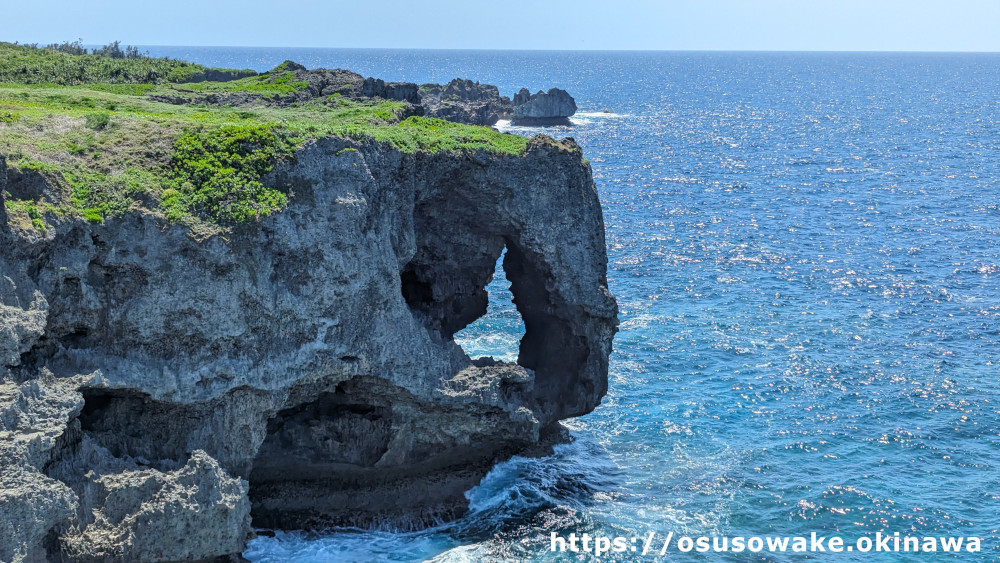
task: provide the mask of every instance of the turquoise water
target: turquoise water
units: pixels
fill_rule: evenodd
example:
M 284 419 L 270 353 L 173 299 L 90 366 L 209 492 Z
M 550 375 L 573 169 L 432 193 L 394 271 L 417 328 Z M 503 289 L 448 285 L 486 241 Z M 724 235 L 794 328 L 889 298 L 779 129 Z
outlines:
M 467 518 L 425 532 L 405 534 L 343 530 L 320 535 L 285 534 L 253 541 L 245 556 L 254 561 L 546 559 L 549 533 L 762 535 L 839 534 L 848 539 L 881 533 L 981 536 L 984 551 L 966 560 L 1000 559 L 1000 56 L 901 54 L 576 53 L 151 48 L 152 52 L 224 66 L 269 68 L 287 58 L 312 66 L 342 67 L 387 79 L 443 82 L 460 75 L 499 85 L 503 93 L 557 86 L 570 90 L 581 109 L 572 127 L 550 129 L 553 136 L 574 136 L 591 160 L 607 221 L 610 287 L 620 301 L 622 324 L 612 359 L 610 392 L 596 412 L 567 423 L 577 440 L 547 459 L 513 460 L 498 467 L 469 495 L 473 510 Z M 491 313 L 459 335 L 467 349 L 500 356 L 513 354 L 520 326 L 501 275 L 491 286 Z M 869 554 L 864 560 L 905 560 L 906 554 Z

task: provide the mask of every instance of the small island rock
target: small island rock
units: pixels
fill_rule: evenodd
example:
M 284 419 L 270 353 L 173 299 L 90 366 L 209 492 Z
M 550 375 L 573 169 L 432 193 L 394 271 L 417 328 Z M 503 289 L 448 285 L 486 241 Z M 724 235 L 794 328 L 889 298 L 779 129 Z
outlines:
M 513 97 L 513 122 L 517 124 L 534 125 L 552 125 L 569 124 L 568 118 L 576 112 L 577 108 L 575 101 L 569 93 L 564 90 L 553 88 L 545 92 L 540 91 L 533 95 L 524 87 Z

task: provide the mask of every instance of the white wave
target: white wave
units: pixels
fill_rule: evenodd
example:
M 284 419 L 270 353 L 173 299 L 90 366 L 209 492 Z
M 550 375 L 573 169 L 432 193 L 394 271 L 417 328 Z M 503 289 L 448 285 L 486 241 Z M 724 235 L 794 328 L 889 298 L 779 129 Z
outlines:
M 446 535 L 425 531 L 413 533 L 400 533 L 354 530 L 343 530 L 329 533 L 276 532 L 274 538 L 262 536 L 250 541 L 243 556 L 254 563 L 326 563 L 332 561 L 344 563 L 366 563 L 374 560 L 393 561 L 423 561 L 454 549 L 456 543 Z
M 438 555 L 429 560 L 430 563 L 478 563 L 488 559 L 488 555 L 486 545 L 478 544 L 467 545 L 459 546 Z
M 496 360 L 512 362 L 517 359 L 521 334 L 513 334 L 502 332 L 492 332 L 469 337 L 463 337 L 456 333 L 455 342 L 459 344 L 469 357 L 476 358 L 490 356 Z

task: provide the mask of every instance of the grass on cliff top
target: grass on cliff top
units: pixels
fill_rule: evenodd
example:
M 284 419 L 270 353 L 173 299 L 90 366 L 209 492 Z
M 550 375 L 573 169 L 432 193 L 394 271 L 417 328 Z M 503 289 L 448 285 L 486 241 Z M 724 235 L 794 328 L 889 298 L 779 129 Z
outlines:
M 0 84 L 0 155 L 6 156 L 9 165 L 23 172 L 42 174 L 59 189 L 40 198 L 6 201 L 7 213 L 20 225 L 43 230 L 50 216 L 73 216 L 96 222 L 137 209 L 146 209 L 201 230 L 215 232 L 274 213 L 287 205 L 287 193 L 263 184 L 261 178 L 283 159 L 293 158 L 294 151 L 312 139 L 335 136 L 386 143 L 403 151 L 485 151 L 495 154 L 522 154 L 528 139 L 484 128 L 413 116 L 400 122 L 403 102 L 357 102 L 336 97 L 291 107 L 229 107 L 167 104 L 151 100 L 143 94 L 161 91 L 168 86 L 105 83 L 69 86 L 10 84 Z
M 151 84 L 165 82 L 189 82 L 203 72 L 211 70 L 234 77 L 256 74 L 248 70 L 240 71 L 228 69 L 210 69 L 204 66 L 173 59 L 144 57 L 130 58 L 116 58 L 94 54 L 75 54 L 54 49 L 0 42 L 0 83 L 68 85 L 93 84 Z
M 234 80 L 222 82 L 213 82 L 209 81 L 168 86 L 169 93 L 194 93 L 201 94 L 219 92 L 225 93 L 232 92 L 245 92 L 263 95 L 282 95 L 305 89 L 308 85 L 308 82 L 296 80 L 296 74 L 287 68 L 290 61 L 286 61 L 270 71 Z

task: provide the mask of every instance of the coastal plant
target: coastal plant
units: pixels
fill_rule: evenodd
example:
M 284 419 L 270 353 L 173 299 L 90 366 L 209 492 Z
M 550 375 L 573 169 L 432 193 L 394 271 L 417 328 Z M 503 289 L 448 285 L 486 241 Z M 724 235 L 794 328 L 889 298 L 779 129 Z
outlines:
M 0 42 L 0 83 L 64 85 L 75 85 L 101 83 L 110 84 L 143 84 L 169 82 L 184 82 L 205 71 L 214 70 L 237 77 L 255 73 L 251 71 L 237 71 L 229 69 L 210 69 L 204 66 L 167 58 L 147 57 L 132 46 L 121 49 L 119 41 L 95 50 L 97 54 L 87 54 L 82 46 L 75 43 L 67 43 L 40 48 L 35 45 L 22 45 Z
M 148 171 L 131 167 L 120 173 L 108 174 L 95 171 L 65 170 L 61 174 L 71 189 L 70 201 L 74 209 L 90 222 L 100 222 L 95 220 L 99 215 L 102 222 L 105 217 L 121 215 L 141 206 L 141 195 L 150 192 L 150 187 L 156 184 L 155 176 Z
M 86 126 L 91 129 L 99 131 L 107 128 L 111 121 L 111 114 L 106 112 L 96 113 L 88 114 L 85 118 Z
M 99 224 L 104 222 L 104 216 L 99 208 L 87 208 L 83 210 L 82 216 L 85 220 L 89 222 L 95 224 Z
M 82 38 L 72 42 L 66 41 L 60 44 L 58 43 L 52 43 L 43 48 L 73 55 L 82 55 L 87 54 L 87 50 L 83 45 Z
M 181 135 L 174 144 L 174 152 L 171 158 L 171 178 L 161 200 L 168 217 L 177 218 L 187 214 L 225 224 L 246 223 L 284 208 L 287 199 L 285 194 L 262 184 L 262 176 L 272 170 L 279 157 L 290 154 L 292 145 L 268 125 L 260 124 L 242 125 L 227 125 L 215 130 L 191 132 Z
M 126 46 L 124 50 L 121 47 L 121 42 L 116 40 L 111 43 L 107 44 L 100 48 L 91 50 L 93 55 L 101 56 L 116 59 L 136 59 L 147 58 L 149 54 L 141 53 L 137 47 L 130 45 Z M 71 54 L 85 54 L 85 50 L 83 53 L 77 52 Z

